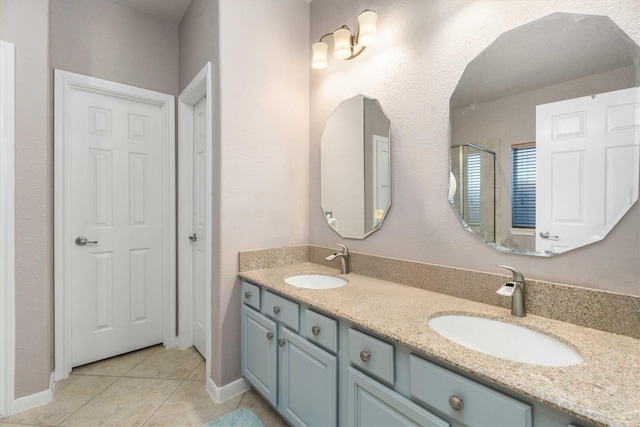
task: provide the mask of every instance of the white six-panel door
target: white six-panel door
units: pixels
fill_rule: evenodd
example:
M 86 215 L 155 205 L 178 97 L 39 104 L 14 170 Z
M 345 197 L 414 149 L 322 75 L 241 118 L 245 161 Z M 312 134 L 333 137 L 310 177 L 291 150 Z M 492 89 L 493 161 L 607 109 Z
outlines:
M 97 241 L 83 245 L 74 244 L 71 251 L 72 325 L 72 367 L 163 342 L 162 232 L 162 149 L 161 112 L 159 107 L 121 98 L 72 89 L 70 94 L 71 182 L 72 188 L 70 218 L 72 236 L 85 236 L 88 241 Z
M 171 297 L 175 292 L 174 211 L 173 96 L 162 94 L 76 74 L 56 71 L 56 378 L 63 379 L 72 367 L 164 342 L 170 345 L 171 328 L 175 302 Z
M 206 287 L 206 263 L 208 262 L 206 254 L 207 237 L 206 228 L 206 200 L 206 171 L 206 98 L 202 98 L 193 108 L 193 229 L 196 237 L 193 241 L 193 294 L 194 298 L 193 313 L 193 340 L 195 348 L 206 358 Z
M 603 239 L 638 198 L 638 163 L 640 144 L 640 91 L 637 87 L 610 92 L 537 106 L 536 115 L 536 155 L 537 168 L 536 191 L 536 250 L 558 253 Z

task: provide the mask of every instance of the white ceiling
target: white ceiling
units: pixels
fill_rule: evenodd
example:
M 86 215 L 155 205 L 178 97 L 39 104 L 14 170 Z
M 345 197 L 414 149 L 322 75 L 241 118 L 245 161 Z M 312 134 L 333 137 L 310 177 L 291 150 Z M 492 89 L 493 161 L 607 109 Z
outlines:
M 183 16 L 190 4 L 192 0 L 111 0 L 117 3 L 127 6 L 153 18 L 160 21 L 176 25 L 179 25 Z

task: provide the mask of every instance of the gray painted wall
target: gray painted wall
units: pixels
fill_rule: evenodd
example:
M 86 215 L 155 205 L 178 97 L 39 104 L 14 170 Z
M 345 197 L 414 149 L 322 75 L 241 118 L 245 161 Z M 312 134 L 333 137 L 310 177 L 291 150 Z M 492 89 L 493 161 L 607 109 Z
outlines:
M 176 96 L 178 92 L 178 26 L 160 22 L 130 8 L 108 0 L 51 0 L 51 64 L 53 68 L 74 72 L 169 94 Z
M 16 50 L 15 197 L 15 266 L 16 308 L 15 399 L 49 389 L 49 380 L 53 367 L 53 153 L 51 120 L 52 82 L 49 61 L 49 0 L 0 0 L 0 39 L 14 43 Z
M 310 135 L 310 244 L 333 247 L 337 237 L 322 217 L 320 206 L 320 138 L 326 120 L 338 103 L 358 93 L 379 99 L 384 110 L 391 121 L 392 205 L 382 228 L 366 239 L 341 241 L 355 251 L 390 257 L 504 274 L 495 264 L 506 264 L 520 269 L 525 277 L 607 290 L 640 296 L 640 206 L 636 204 L 604 241 L 550 259 L 500 253 L 484 245 L 478 238 L 463 230 L 447 200 L 448 184 L 448 165 L 449 99 L 466 65 L 503 32 L 554 12 L 584 13 L 610 16 L 631 38 L 640 44 L 640 5 L 637 0 L 601 1 L 543 0 L 532 2 L 511 0 L 471 1 L 446 0 L 391 2 L 384 0 L 360 0 L 345 2 L 341 0 L 314 0 L 311 4 L 311 40 L 344 24 L 355 26 L 358 14 L 365 8 L 378 11 L 378 42 L 351 61 L 330 60 L 326 70 L 311 70 Z
M 208 60 L 214 64 L 214 141 L 214 198 L 220 201 L 213 206 L 214 244 L 212 266 L 212 378 L 217 386 L 223 386 L 240 378 L 240 317 L 238 269 L 238 252 L 244 250 L 305 244 L 308 240 L 308 105 L 309 5 L 301 0 L 210 1 L 194 0 L 180 25 L 180 87 L 184 88 Z
M 16 43 L 16 227 L 16 286 L 16 338 L 15 397 L 19 398 L 48 389 L 50 375 L 53 370 L 53 210 L 52 68 L 58 68 L 176 95 L 178 90 L 178 28 L 173 25 L 160 23 L 130 9 L 107 0 L 0 0 L 0 39 Z

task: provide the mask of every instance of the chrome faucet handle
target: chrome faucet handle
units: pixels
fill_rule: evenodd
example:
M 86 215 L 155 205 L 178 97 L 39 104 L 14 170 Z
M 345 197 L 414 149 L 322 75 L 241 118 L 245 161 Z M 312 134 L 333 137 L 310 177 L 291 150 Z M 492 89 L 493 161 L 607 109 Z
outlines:
M 516 269 L 509 266 L 503 265 L 496 265 L 499 267 L 510 270 L 512 273 L 512 281 L 524 284 L 525 280 L 524 277 L 521 272 Z
M 335 243 L 343 249 L 342 254 L 347 255 L 349 254 L 349 250 L 348 247 L 339 243 Z

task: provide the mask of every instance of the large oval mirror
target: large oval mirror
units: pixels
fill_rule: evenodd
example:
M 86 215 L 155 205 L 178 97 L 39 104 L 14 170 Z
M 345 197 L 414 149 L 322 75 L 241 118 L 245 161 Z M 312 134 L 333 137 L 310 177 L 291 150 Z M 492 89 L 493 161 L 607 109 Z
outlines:
M 479 236 L 488 244 L 500 250 L 543 256 L 555 255 L 603 239 L 638 199 L 640 152 L 640 47 L 606 16 L 583 15 L 556 13 L 505 33 L 468 64 L 450 100 L 451 144 L 449 200 L 465 228 Z
M 380 227 L 390 206 L 390 123 L 377 100 L 359 95 L 340 103 L 328 120 L 321 138 L 321 205 L 328 225 L 341 236 L 345 238 L 362 239 Z

